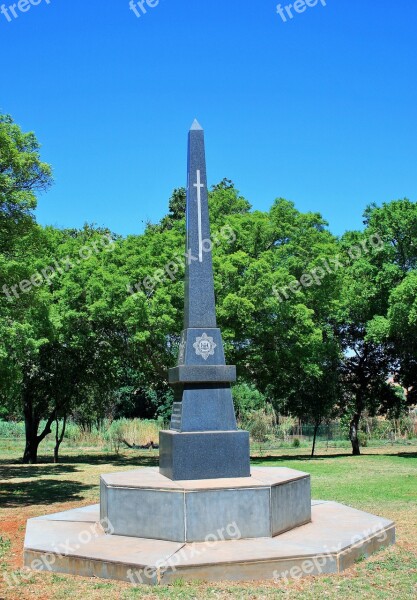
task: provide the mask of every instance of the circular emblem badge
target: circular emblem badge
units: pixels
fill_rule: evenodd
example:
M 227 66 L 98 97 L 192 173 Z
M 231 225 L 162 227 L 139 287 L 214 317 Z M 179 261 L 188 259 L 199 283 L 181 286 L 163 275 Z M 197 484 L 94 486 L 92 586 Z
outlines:
M 195 349 L 197 355 L 202 357 L 205 361 L 210 356 L 214 355 L 215 348 L 217 347 L 212 337 L 208 336 L 204 332 L 201 337 L 197 337 L 195 343 L 192 345 Z

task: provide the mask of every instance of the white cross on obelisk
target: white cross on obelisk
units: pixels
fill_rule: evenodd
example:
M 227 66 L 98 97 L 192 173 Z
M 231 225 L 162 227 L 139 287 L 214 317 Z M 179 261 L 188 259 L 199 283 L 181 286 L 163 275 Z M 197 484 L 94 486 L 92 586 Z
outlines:
M 197 170 L 197 183 L 192 185 L 197 188 L 197 198 L 198 220 L 198 229 L 199 251 L 199 262 L 203 262 L 203 251 L 202 228 L 202 223 L 201 200 L 201 189 L 205 187 L 201 182 L 201 174 L 200 170 Z

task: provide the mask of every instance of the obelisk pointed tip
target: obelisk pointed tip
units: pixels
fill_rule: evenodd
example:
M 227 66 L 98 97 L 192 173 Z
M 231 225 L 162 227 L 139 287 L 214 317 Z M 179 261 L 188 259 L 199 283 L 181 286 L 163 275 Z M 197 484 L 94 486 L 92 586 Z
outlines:
M 192 131 L 197 130 L 201 130 L 203 129 L 197 120 L 198 119 L 194 119 L 190 130 Z

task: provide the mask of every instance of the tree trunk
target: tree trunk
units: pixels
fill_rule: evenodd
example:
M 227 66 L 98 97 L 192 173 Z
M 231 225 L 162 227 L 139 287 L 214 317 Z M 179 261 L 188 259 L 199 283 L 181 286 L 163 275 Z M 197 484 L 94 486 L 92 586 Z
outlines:
M 358 436 L 359 427 L 359 423 L 361 415 L 360 413 L 355 413 L 350 423 L 350 430 L 349 435 L 352 446 L 352 455 L 357 456 L 361 454 L 359 441 Z
M 320 424 L 317 424 L 316 422 L 314 429 L 313 438 L 313 442 L 311 454 L 311 457 L 314 457 L 316 443 L 316 439 L 318 430 Z
M 39 445 L 47 435 L 51 433 L 51 426 L 56 417 L 56 408 L 49 417 L 42 433 L 38 436 L 38 430 L 40 422 L 40 418 L 34 409 L 30 392 L 26 391 L 24 399 L 24 407 L 25 429 L 26 443 L 22 461 L 25 464 L 37 464 L 37 457 Z
M 67 415 L 64 415 L 63 421 L 63 425 L 62 430 L 60 436 L 59 433 L 59 420 L 60 419 L 56 418 L 56 432 L 55 439 L 56 441 L 54 449 L 54 462 L 55 464 L 59 462 L 59 448 L 63 440 L 65 434 L 67 418 Z
M 38 438 L 38 434 L 39 420 L 34 416 L 33 405 L 29 394 L 26 392 L 24 400 L 25 435 L 26 439 L 25 448 L 23 456 L 23 464 L 37 464 L 37 455 L 39 443 Z
M 26 434 L 26 441 L 24 453 L 23 458 L 23 464 L 37 464 L 37 456 L 38 448 L 39 444 L 37 440 L 37 436 L 33 437 L 34 436 Z

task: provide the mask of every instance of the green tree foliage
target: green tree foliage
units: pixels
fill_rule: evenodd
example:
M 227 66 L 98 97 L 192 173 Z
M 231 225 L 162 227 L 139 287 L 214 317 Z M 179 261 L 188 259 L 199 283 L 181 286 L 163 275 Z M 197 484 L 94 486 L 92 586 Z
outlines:
M 265 396 L 252 384 L 244 383 L 239 383 L 234 385 L 232 391 L 235 410 L 237 419 L 245 426 L 245 424 L 249 417 L 252 411 L 264 409 L 266 402 Z
M 417 281 L 417 204 L 404 198 L 379 207 L 373 206 L 369 207 L 366 213 L 366 226 L 373 231 L 379 231 L 384 242 L 383 251 L 379 254 L 377 266 L 378 270 L 377 286 L 382 290 L 381 307 L 373 316 L 368 328 L 368 339 L 382 346 L 386 355 L 390 356 L 392 365 L 391 372 L 396 383 L 401 385 L 406 391 L 406 403 L 410 405 L 417 403 L 417 320 L 416 303 Z M 397 414 L 401 407 L 395 406 Z
M 21 279 L 15 294 L 1 301 L 9 313 L 5 335 L 2 340 L 2 371 L 5 375 L 1 382 L 2 396 L 12 412 L 24 414 L 26 426 L 26 445 L 24 462 L 36 462 L 38 445 L 51 430 L 52 424 L 59 418 L 65 418 L 80 404 L 92 414 L 96 408 L 107 404 L 117 385 L 121 361 L 126 345 L 117 311 L 118 305 L 124 298 L 115 268 L 110 264 L 109 255 L 114 245 L 109 232 L 86 226 L 80 231 L 44 228 L 36 256 L 27 262 L 24 256 L 21 262 L 29 283 L 36 276 L 37 285 L 22 293 Z M 45 427 L 39 432 L 41 420 L 47 421 Z
M 36 205 L 36 193 L 46 190 L 51 184 L 51 167 L 40 160 L 39 151 L 40 147 L 33 133 L 25 133 L 15 124 L 10 116 L 0 114 L 0 252 L 10 257 L 15 246 L 14 241 L 26 234 L 33 226 L 32 212 Z
M 402 385 L 415 387 L 414 371 L 416 348 L 408 334 L 409 329 L 405 321 L 400 325 L 395 316 L 401 304 L 410 317 L 412 313 L 411 295 L 406 300 L 407 308 L 400 299 L 415 271 L 417 256 L 416 244 L 417 236 L 417 205 L 407 200 L 400 200 L 385 204 L 379 208 L 374 205 L 369 206 L 365 212 L 365 228 L 363 232 L 349 232 L 340 240 L 346 266 L 342 273 L 342 290 L 338 303 L 337 315 L 338 331 L 345 354 L 342 372 L 345 410 L 351 414 L 350 435 L 354 454 L 360 454 L 358 435 L 359 421 L 364 409 L 371 415 L 391 413 L 398 415 L 403 407 L 403 397 L 388 380 L 393 375 Z
M 8 284 L 17 284 L 21 281 L 26 283 L 33 272 L 33 267 L 42 245 L 43 232 L 36 224 L 33 217 L 33 210 L 36 206 L 36 194 L 48 188 L 51 183 L 51 168 L 40 160 L 39 146 L 33 133 L 23 133 L 9 116 L 0 115 L 0 280 L 1 284 L 0 305 L 0 398 L 3 406 L 7 406 L 8 413 L 22 413 L 21 408 L 24 387 L 22 365 L 36 359 L 40 349 L 50 333 L 50 326 L 48 318 L 48 308 L 41 294 L 22 294 L 20 289 L 15 292 L 18 297 L 14 296 Z

